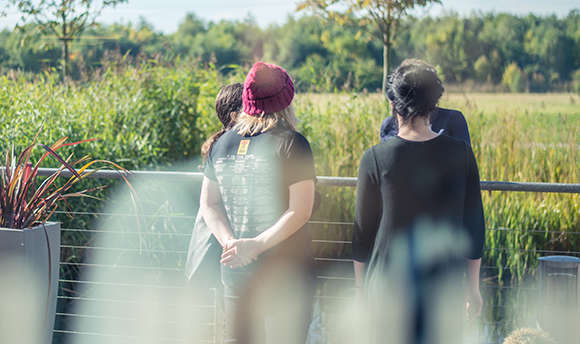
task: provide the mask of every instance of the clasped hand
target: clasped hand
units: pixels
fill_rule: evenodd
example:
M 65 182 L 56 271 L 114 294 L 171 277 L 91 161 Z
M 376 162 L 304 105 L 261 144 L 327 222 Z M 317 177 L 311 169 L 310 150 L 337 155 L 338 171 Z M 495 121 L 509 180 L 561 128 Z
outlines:
M 471 320 L 480 316 L 482 311 L 483 305 L 483 300 L 480 293 L 479 289 L 475 290 L 468 293 L 468 295 L 466 304 L 467 318 Z
M 222 264 L 231 268 L 238 268 L 249 264 L 256 259 L 262 252 L 263 244 L 254 238 L 245 238 L 243 239 L 232 239 L 228 240 L 221 256 L 221 262 Z

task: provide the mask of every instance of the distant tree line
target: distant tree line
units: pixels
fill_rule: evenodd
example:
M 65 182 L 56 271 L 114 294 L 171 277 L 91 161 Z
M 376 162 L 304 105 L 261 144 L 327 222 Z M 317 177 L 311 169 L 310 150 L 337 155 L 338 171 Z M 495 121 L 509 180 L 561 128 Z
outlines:
M 247 66 L 257 59 L 273 61 L 287 68 L 295 78 L 299 91 L 369 90 L 374 91 L 381 88 L 383 66 L 383 42 L 376 39 L 378 28 L 370 22 L 363 28 L 357 18 L 340 22 L 327 20 L 313 15 L 303 15 L 298 18 L 288 17 L 285 23 L 261 28 L 252 17 L 239 21 L 224 20 L 217 22 L 207 22 L 191 13 L 186 15 L 175 33 L 165 34 L 159 32 L 145 20 L 130 24 L 97 25 L 86 28 L 83 35 L 71 42 L 69 68 L 73 78 L 80 79 L 97 71 L 107 59 L 121 58 L 131 63 L 146 59 L 171 63 L 177 59 L 195 59 L 214 64 L 224 73 Z M 518 16 L 508 14 L 478 13 L 463 17 L 451 12 L 437 17 L 406 17 L 402 19 L 393 38 L 391 53 L 392 66 L 409 57 L 423 58 L 437 67 L 447 84 L 460 84 L 483 90 L 506 90 L 515 92 L 580 91 L 580 10 L 572 10 L 566 17 L 526 15 Z M 45 34 L 32 23 L 13 30 L 0 30 L 0 70 L 4 73 L 14 70 L 35 73 L 61 68 L 62 49 L 57 38 Z

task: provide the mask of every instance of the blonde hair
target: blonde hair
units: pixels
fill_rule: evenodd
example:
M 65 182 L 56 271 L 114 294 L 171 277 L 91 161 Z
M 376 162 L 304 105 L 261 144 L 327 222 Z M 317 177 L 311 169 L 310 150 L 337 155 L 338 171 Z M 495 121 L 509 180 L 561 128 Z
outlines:
M 238 116 L 236 123 L 233 129 L 235 131 L 240 135 L 245 136 L 251 136 L 266 132 L 280 125 L 292 130 L 296 129 L 297 119 L 294 111 L 292 105 L 291 105 L 278 112 L 268 114 L 264 113 L 260 115 L 250 115 L 243 112 Z

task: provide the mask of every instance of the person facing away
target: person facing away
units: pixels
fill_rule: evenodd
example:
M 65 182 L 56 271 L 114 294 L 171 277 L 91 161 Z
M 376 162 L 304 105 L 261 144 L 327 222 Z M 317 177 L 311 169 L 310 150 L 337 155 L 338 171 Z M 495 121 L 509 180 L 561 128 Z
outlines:
M 189 244 L 185 267 L 185 277 L 189 284 L 196 287 L 196 292 L 202 295 L 210 288 L 214 288 L 219 285 L 220 278 L 219 277 L 220 266 L 219 262 L 222 251 L 221 247 L 207 226 L 202 216 L 201 210 L 197 215 Z M 222 128 L 210 136 L 204 143 L 201 149 L 202 161 L 205 164 L 213 145 L 224 133 L 232 128 L 242 107 L 242 97 L 243 85 L 239 82 L 222 87 L 218 93 L 215 100 L 215 105 L 216 115 L 222 124 Z
M 463 258 L 467 266 L 468 285 L 466 306 L 470 315 L 475 316 L 481 312 L 482 300 L 479 289 L 479 273 L 485 237 L 485 226 L 477 164 L 470 146 L 464 141 L 433 131 L 429 123 L 429 115 L 435 107 L 444 90 L 435 69 L 423 63 L 407 63 L 398 67 L 389 77 L 387 96 L 399 124 L 398 134 L 365 151 L 361 160 L 359 170 L 352 244 L 356 285 L 359 292 L 365 284 L 365 278 L 385 271 L 388 264 L 394 238 L 404 236 L 427 223 L 437 224 L 430 227 L 433 231 L 442 225 L 448 228 L 460 230 L 468 239 L 468 250 Z M 423 324 L 418 320 L 413 335 L 418 335 L 418 330 Z M 416 254 L 412 252 L 410 262 Z M 423 341 L 410 341 L 417 344 Z M 373 302 L 371 294 L 368 301 Z M 411 233 L 409 242 L 413 242 Z
M 463 141 L 469 145 L 471 145 L 471 141 L 467 123 L 464 116 L 460 111 L 435 107 L 429 115 L 431 128 L 434 132 L 445 134 Z M 396 114 L 388 117 L 382 122 L 380 130 L 380 139 L 382 143 L 390 138 L 397 135 L 399 127 Z M 422 60 L 416 59 L 404 59 L 400 66 L 416 64 L 425 64 L 425 66 L 430 66 Z
M 243 109 L 234 128 L 220 137 L 211 150 L 204 174 L 201 197 L 201 207 L 204 218 L 223 248 L 221 274 L 224 291 L 225 315 L 225 340 L 240 343 L 305 343 L 313 299 L 311 239 L 306 225 L 313 209 L 315 172 L 311 149 L 307 139 L 295 130 L 296 118 L 291 104 L 294 96 L 294 83 L 283 68 L 258 61 L 246 76 L 243 93 Z

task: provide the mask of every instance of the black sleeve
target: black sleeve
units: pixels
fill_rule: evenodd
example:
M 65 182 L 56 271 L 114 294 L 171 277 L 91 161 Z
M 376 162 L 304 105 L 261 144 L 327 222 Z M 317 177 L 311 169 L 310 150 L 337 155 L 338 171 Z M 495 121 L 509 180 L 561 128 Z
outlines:
M 210 154 L 209 154 L 206 162 L 205 163 L 204 172 L 204 176 L 214 181 L 217 181 L 217 178 L 215 174 L 214 163 L 212 155 L 210 149 Z
M 471 143 L 470 136 L 466 120 L 462 113 L 458 111 L 454 111 L 454 115 L 451 122 L 450 128 L 452 132 L 451 135 L 463 141 L 471 147 Z
M 284 150 L 284 168 L 287 184 L 291 185 L 301 181 L 310 180 L 315 180 L 316 177 L 315 172 L 314 161 L 312 151 L 309 143 L 305 137 L 299 133 L 295 132 L 289 139 Z
M 353 259 L 360 262 L 368 262 L 373 248 L 379 225 L 382 213 L 381 212 L 382 204 L 378 179 L 376 172 L 376 163 L 372 148 L 365 152 L 360 162 L 357 186 L 357 193 L 355 211 L 355 217 L 352 242 Z
M 481 194 L 479 174 L 477 164 L 472 149 L 466 145 L 467 155 L 467 178 L 465 198 L 464 209 L 464 215 L 463 224 L 469 235 L 471 240 L 471 247 L 469 253 L 469 259 L 477 259 L 482 257 L 485 240 L 485 222 Z

